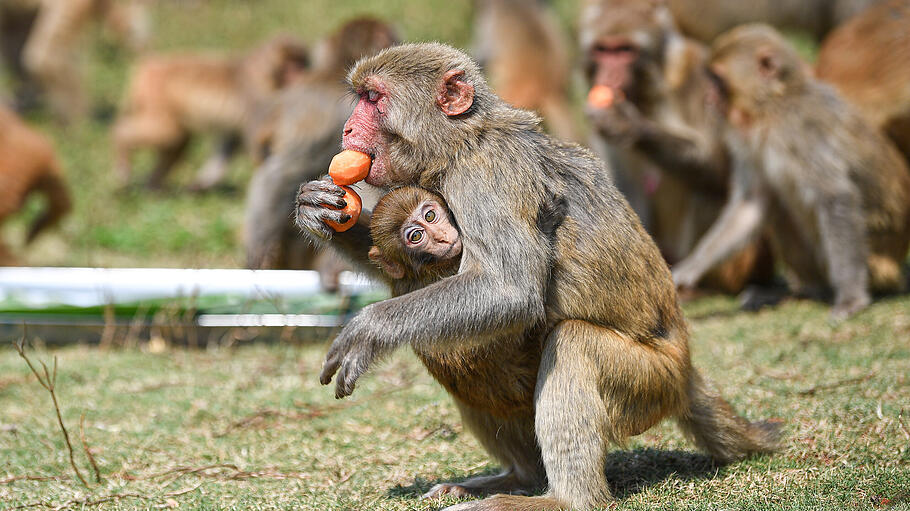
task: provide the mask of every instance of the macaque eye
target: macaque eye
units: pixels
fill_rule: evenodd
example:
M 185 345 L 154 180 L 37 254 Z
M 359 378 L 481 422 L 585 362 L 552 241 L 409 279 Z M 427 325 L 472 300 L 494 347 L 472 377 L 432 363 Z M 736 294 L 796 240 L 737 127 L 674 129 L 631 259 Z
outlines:
M 437 218 L 437 216 L 435 210 L 431 209 L 425 213 L 425 220 L 430 223 L 434 222 Z
M 372 103 L 374 103 L 378 101 L 380 94 L 376 91 L 371 90 L 367 92 L 367 100 Z
M 423 229 L 414 229 L 407 234 L 408 243 L 413 244 L 417 244 L 423 239 L 424 233 Z

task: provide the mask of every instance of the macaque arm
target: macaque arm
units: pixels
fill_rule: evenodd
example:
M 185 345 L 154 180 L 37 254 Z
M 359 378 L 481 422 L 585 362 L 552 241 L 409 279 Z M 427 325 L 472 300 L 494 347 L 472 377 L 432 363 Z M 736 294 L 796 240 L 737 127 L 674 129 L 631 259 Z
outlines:
M 720 216 L 699 242 L 691 254 L 673 268 L 674 280 L 679 287 L 694 287 L 705 273 L 741 249 L 759 234 L 766 214 L 766 200 L 759 194 L 746 194 L 741 190 L 734 189 L 732 196 L 722 211 Z
M 534 222 L 537 218 L 523 219 L 517 206 L 523 198 L 513 192 L 523 187 L 512 185 L 492 187 L 473 178 L 470 184 L 454 185 L 443 191 L 459 226 L 464 246 L 461 267 L 458 274 L 402 296 L 376 304 L 365 310 L 371 324 L 377 325 L 376 333 L 392 342 L 444 349 L 448 346 L 461 346 L 461 340 L 491 338 L 505 332 L 521 329 L 544 318 L 543 298 L 548 259 Z M 492 201 L 479 206 L 477 197 L 490 197 Z
M 463 242 L 462 265 L 459 273 L 407 294 L 365 307 L 343 330 L 331 346 L 319 379 L 326 385 L 335 377 L 337 398 L 350 395 L 358 378 L 368 369 L 372 361 L 402 344 L 409 343 L 423 350 L 447 350 L 467 347 L 466 342 L 481 344 L 509 332 L 518 333 L 545 320 L 544 298 L 549 255 L 532 218 L 523 218 L 528 199 L 519 195 L 518 190 L 533 190 L 536 184 L 511 183 L 497 187 L 491 176 L 448 176 L 450 180 L 469 180 L 442 189 L 459 226 Z
M 712 154 L 710 144 L 695 134 L 675 133 L 648 119 L 642 119 L 643 124 L 635 147 L 658 165 L 663 171 L 673 175 L 691 186 L 718 195 L 726 194 L 727 180 L 726 172 L 720 166 L 724 164 L 724 159 Z
M 859 197 L 853 194 L 845 194 L 827 201 L 827 206 L 819 208 L 818 219 L 822 249 L 827 262 L 830 283 L 836 292 L 835 306 L 845 303 L 859 302 L 865 305 L 869 300 L 867 294 L 868 279 L 867 264 L 868 252 L 866 228 L 863 217 L 855 213 L 862 209 Z

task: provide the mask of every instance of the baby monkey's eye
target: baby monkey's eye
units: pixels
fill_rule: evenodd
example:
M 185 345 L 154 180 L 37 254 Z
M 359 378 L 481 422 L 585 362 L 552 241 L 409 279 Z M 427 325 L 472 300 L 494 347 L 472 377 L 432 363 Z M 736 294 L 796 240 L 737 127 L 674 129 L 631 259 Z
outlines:
M 427 222 L 431 222 L 431 223 L 435 221 L 437 217 L 435 210 L 431 209 L 425 213 L 425 219 Z
M 378 101 L 379 97 L 379 93 L 375 91 L 372 90 L 368 91 L 367 96 L 368 101 L 374 103 Z
M 416 244 L 420 242 L 423 238 L 424 233 L 422 229 L 414 229 L 407 235 L 409 243 Z

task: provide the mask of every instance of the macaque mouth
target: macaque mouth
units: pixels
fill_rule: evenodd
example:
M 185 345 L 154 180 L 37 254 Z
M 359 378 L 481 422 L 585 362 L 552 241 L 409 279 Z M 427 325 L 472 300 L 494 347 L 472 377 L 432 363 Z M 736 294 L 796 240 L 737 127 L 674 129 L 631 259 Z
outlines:
M 590 58 L 593 65 L 593 72 L 591 79 L 594 84 L 607 86 L 614 90 L 624 90 L 631 86 L 634 79 L 634 67 L 640 56 L 640 48 L 625 37 L 613 37 L 600 40 L 590 49 Z
M 724 79 L 711 69 L 707 69 L 706 72 L 709 83 L 708 102 L 720 110 L 725 112 L 729 104 L 730 96 L 730 92 L 729 87 Z

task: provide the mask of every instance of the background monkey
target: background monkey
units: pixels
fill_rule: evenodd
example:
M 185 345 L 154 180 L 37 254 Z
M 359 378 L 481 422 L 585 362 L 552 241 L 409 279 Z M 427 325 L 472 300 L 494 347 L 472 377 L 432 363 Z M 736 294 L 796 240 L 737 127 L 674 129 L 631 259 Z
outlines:
M 0 104 L 0 222 L 19 210 L 31 193 L 41 193 L 47 198 L 45 208 L 29 229 L 25 243 L 31 242 L 45 229 L 54 225 L 71 209 L 71 200 L 52 146 L 47 139 L 30 128 L 10 110 Z M 0 265 L 14 264 L 14 258 L 0 241 Z
M 336 397 L 348 396 L 372 362 L 405 343 L 420 353 L 432 353 L 448 376 L 471 384 L 448 389 L 468 422 L 494 432 L 480 441 L 503 465 L 503 474 L 459 483 L 445 483 L 431 491 L 430 496 L 451 491 L 470 493 L 532 491 L 540 484 L 542 466 L 550 489 L 543 497 L 503 496 L 460 504 L 452 509 L 494 510 L 588 508 L 605 505 L 612 497 L 603 471 L 608 445 L 644 431 L 666 417 L 674 417 L 696 444 L 722 463 L 777 447 L 777 428 L 767 423 L 751 423 L 737 416 L 690 364 L 687 329 L 668 270 L 657 249 L 609 178 L 603 164 L 578 145 L 561 143 L 541 132 L 535 115 L 509 105 L 491 92 L 478 67 L 462 52 L 441 44 L 410 44 L 391 48 L 360 61 L 348 76 L 359 102 L 345 126 L 342 147 L 372 155 L 367 184 L 384 187 L 418 184 L 443 197 L 459 226 L 463 249 L 458 273 L 403 295 L 366 307 L 347 324 L 330 348 L 319 380 L 326 385 L 334 379 Z M 326 179 L 304 183 L 297 196 L 297 223 L 314 241 L 335 246 L 366 267 L 371 238 L 362 221 L 341 234 L 330 230 L 323 220 L 342 221 L 337 206 L 344 191 Z M 562 218 L 550 233 L 552 204 L 561 204 Z M 520 358 L 510 358 L 516 342 L 523 344 Z M 489 215 L 490 200 L 496 200 L 497 215 Z
M 398 43 L 399 37 L 393 26 L 379 19 L 366 17 L 350 20 L 319 42 L 313 50 L 312 66 L 301 80 L 268 102 L 258 105 L 246 132 L 248 143 L 255 155 L 263 160 L 248 186 L 244 217 L 244 243 L 247 267 L 257 269 L 319 269 L 323 288 L 330 291 L 338 289 L 338 274 L 349 266 L 335 253 L 330 251 L 318 254 L 313 244 L 302 238 L 289 212 L 293 210 L 296 189 L 300 183 L 323 175 L 338 148 L 338 136 L 352 110 L 343 81 L 347 69 L 362 57 Z M 368 185 L 357 184 L 357 191 L 364 199 L 364 208 L 370 210 L 380 195 Z
M 910 3 L 905 0 L 891 0 L 874 5 L 834 30 L 823 42 L 819 50 L 816 66 L 816 77 L 834 85 L 845 99 L 851 102 L 871 124 L 885 131 L 892 139 L 910 162 Z
M 474 38 L 475 58 L 479 61 L 498 95 L 516 107 L 538 111 L 543 117 L 548 130 L 563 140 L 580 142 L 583 138 L 568 99 L 572 68 L 566 34 L 556 18 L 550 3 L 544 0 L 475 0 Z
M 816 296 L 827 289 L 835 290 L 833 316 L 844 318 L 870 303 L 869 290 L 894 291 L 903 288 L 902 267 L 910 239 L 910 172 L 902 158 L 886 138 L 862 120 L 831 88 L 816 81 L 794 50 L 774 29 L 763 25 L 747 25 L 728 32 L 715 43 L 710 64 L 726 106 L 731 146 L 737 161 L 731 198 L 720 218 L 687 259 L 674 268 L 674 278 L 680 286 L 693 285 L 701 274 L 767 227 L 778 255 L 787 266 L 792 290 Z
M 703 45 L 680 35 L 663 0 L 588 0 L 582 9 L 580 21 L 580 37 L 586 76 L 592 89 L 606 87 L 616 95 L 609 105 L 587 105 L 587 114 L 595 129 L 595 140 L 608 146 L 622 190 L 646 219 L 646 227 L 671 265 L 685 257 L 717 218 L 726 199 L 730 169 L 729 155 L 722 139 L 722 119 L 716 110 L 704 107 L 710 102 L 712 87 L 704 70 L 708 50 Z M 743 248 L 739 253 L 704 277 L 699 284 L 734 294 L 751 282 L 766 282 L 773 274 L 772 260 L 764 243 L 757 241 Z
M 19 82 L 17 95 L 20 105 L 28 106 L 37 92 L 44 93 L 53 112 L 63 121 L 72 121 L 86 115 L 88 106 L 79 72 L 80 50 L 85 33 L 92 20 L 99 20 L 126 45 L 135 51 L 145 48 L 149 38 L 149 23 L 144 0 L 4 0 L 0 6 L 0 27 L 4 58 Z
M 150 148 L 158 152 L 158 162 L 148 181 L 149 188 L 160 188 L 172 168 L 181 158 L 192 136 L 201 133 L 212 132 L 229 138 L 239 136 L 244 124 L 258 102 L 264 101 L 297 78 L 308 67 L 309 55 L 306 47 L 294 37 L 276 36 L 242 57 L 229 57 L 196 54 L 149 56 L 137 64 L 132 75 L 121 113 L 112 129 L 115 157 L 115 169 L 123 185 L 130 181 L 132 155 L 137 149 Z M 193 188 L 200 190 L 208 189 L 219 183 L 226 173 L 228 161 L 236 144 L 229 141 L 220 153 L 200 170 Z
M 763 22 L 782 29 L 794 29 L 806 31 L 817 39 L 821 39 L 827 32 L 861 11 L 865 8 L 881 0 L 758 0 L 746 2 L 740 2 L 725 0 L 666 0 L 683 32 L 705 42 L 710 42 L 723 32 L 743 23 Z

